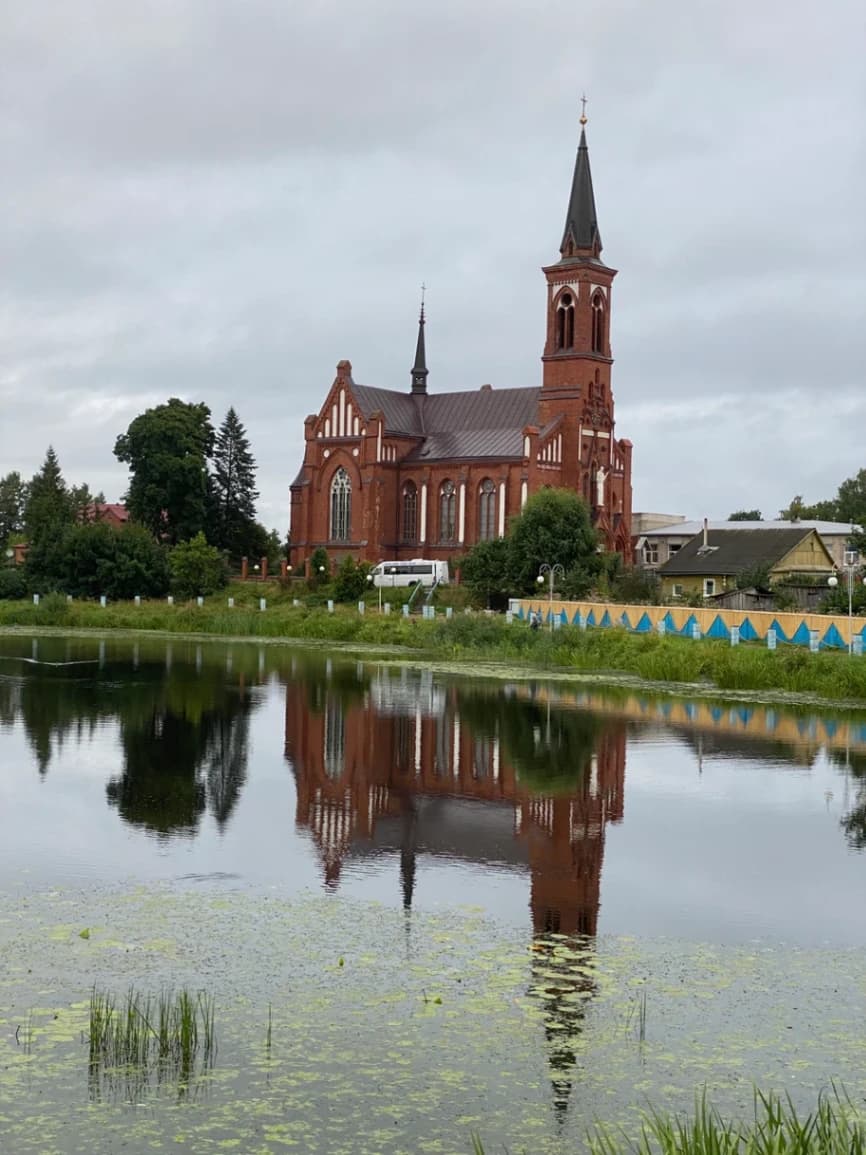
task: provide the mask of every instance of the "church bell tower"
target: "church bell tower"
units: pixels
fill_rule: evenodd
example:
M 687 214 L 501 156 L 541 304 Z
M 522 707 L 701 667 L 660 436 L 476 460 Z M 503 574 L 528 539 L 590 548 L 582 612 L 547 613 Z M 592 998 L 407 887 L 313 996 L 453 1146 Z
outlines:
M 615 549 L 630 561 L 631 481 L 631 443 L 615 441 L 614 401 L 611 386 L 612 356 L 610 338 L 613 281 L 617 271 L 604 262 L 588 151 L 584 100 L 580 134 L 558 262 L 543 268 L 547 286 L 547 313 L 539 419 L 542 427 L 559 418 L 563 428 L 562 484 L 579 492 L 584 498 L 606 548 Z

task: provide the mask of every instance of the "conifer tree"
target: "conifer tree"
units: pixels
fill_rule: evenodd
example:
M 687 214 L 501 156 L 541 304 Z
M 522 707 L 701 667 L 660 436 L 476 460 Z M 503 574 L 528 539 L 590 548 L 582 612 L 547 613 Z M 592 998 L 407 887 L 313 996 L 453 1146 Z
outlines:
M 21 532 L 24 527 L 24 513 L 27 497 L 27 486 L 17 471 L 12 471 L 0 480 L 0 549 L 4 549 L 11 534 Z
M 71 522 L 72 512 L 67 487 L 62 475 L 58 459 L 53 447 L 49 446 L 42 466 L 29 483 L 24 518 L 26 532 L 31 544 L 36 541 L 46 532 Z
M 43 465 L 30 481 L 24 515 L 25 530 L 28 542 L 26 566 L 30 582 L 38 585 L 38 593 L 58 587 L 61 580 L 64 552 L 64 539 L 71 526 L 74 515 L 68 492 L 55 451 L 50 445 Z
M 256 466 L 245 430 L 232 406 L 228 411 L 217 435 L 213 457 L 213 466 L 211 478 L 212 536 L 215 543 L 232 557 L 237 558 L 248 553 L 256 537 L 255 504 L 258 494 L 255 485 Z

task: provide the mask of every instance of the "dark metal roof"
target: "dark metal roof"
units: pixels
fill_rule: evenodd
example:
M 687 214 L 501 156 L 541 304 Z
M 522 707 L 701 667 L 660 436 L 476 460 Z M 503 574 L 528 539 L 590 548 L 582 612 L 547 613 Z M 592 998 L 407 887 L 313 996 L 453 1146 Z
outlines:
M 571 239 L 574 248 L 580 250 L 591 250 L 595 256 L 602 252 L 602 245 L 597 217 L 585 129 L 582 129 L 576 158 L 571 191 L 560 251 L 565 258 L 567 242 Z
M 353 384 L 352 391 L 365 418 L 369 418 L 374 412 L 381 411 L 384 417 L 386 432 L 418 436 L 422 435 L 418 405 L 411 394 L 376 387 Z
M 405 461 L 425 461 L 485 458 L 523 458 L 522 434 L 520 429 L 478 429 L 466 429 L 457 431 L 445 431 L 431 434 L 417 447 L 408 454 Z
M 536 387 L 498 390 L 487 387 L 475 390 L 417 396 L 369 386 L 352 385 L 357 403 L 366 417 L 379 409 L 384 415 L 386 431 L 392 434 L 413 436 L 424 440 L 409 454 L 409 459 L 428 461 L 461 458 L 484 458 L 523 457 L 522 435 L 525 426 L 537 423 L 540 389 Z
M 659 571 L 664 576 L 695 575 L 734 575 L 758 565 L 775 566 L 806 538 L 815 534 L 818 550 L 815 564 L 828 569 L 831 563 L 824 547 L 814 530 L 801 527 L 786 528 L 709 530 L 707 536 L 708 550 L 703 547 L 703 533 L 698 534 L 685 544 Z

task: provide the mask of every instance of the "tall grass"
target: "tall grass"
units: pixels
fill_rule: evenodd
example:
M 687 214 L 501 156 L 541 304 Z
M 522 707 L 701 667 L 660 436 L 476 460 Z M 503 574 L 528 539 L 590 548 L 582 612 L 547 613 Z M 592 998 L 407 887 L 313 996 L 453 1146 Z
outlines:
M 674 1116 L 652 1111 L 645 1118 L 638 1139 L 631 1139 L 601 1127 L 590 1137 L 589 1146 L 594 1155 L 784 1155 L 864 1155 L 866 1151 L 866 1126 L 848 1097 L 834 1087 L 831 1093 L 820 1096 L 816 1109 L 804 1115 L 798 1113 L 790 1098 L 757 1091 L 755 1095 L 754 1117 L 748 1124 L 725 1120 L 703 1094 L 697 1099 L 694 1114 L 689 1117 Z
M 816 1109 L 804 1115 L 798 1113 L 790 1097 L 755 1091 L 754 1118 L 747 1123 L 724 1119 L 703 1094 L 697 1097 L 693 1116 L 670 1115 L 653 1109 L 645 1116 L 638 1137 L 633 1139 L 620 1130 L 599 1125 L 588 1139 L 591 1155 L 866 1155 L 866 1124 L 847 1095 L 834 1086 L 830 1093 L 821 1094 Z M 472 1155 L 486 1155 L 481 1137 L 474 1132 L 470 1137 Z
M 157 1066 L 161 1077 L 170 1072 L 187 1081 L 198 1067 L 210 1067 L 216 1057 L 215 999 L 205 992 L 163 991 L 155 999 L 132 988 L 120 1003 L 112 993 L 94 987 L 91 993 L 89 1013 L 89 1053 L 91 1072 L 107 1069 L 132 1068 L 145 1075 L 152 1066 Z

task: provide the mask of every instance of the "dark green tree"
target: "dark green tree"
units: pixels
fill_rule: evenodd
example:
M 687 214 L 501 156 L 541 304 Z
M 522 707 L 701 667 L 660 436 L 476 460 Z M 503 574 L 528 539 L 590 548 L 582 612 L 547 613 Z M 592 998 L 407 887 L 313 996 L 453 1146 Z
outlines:
M 130 599 L 136 595 L 147 597 L 162 597 L 169 589 L 169 575 L 166 551 L 144 527 L 132 525 L 117 529 L 101 521 L 70 526 L 63 539 L 61 584 L 64 590 L 78 597 L 98 597 L 103 594 L 112 600 Z
M 24 531 L 24 520 L 27 497 L 27 486 L 17 471 L 12 471 L 0 479 L 0 549 L 5 550 L 10 535 Z
M 660 581 L 657 573 L 638 566 L 625 567 L 619 566 L 609 581 L 610 592 L 612 600 L 623 603 L 644 603 L 657 604 L 660 597 Z
M 338 567 L 333 584 L 334 599 L 339 602 L 354 602 L 363 598 L 369 585 L 367 578 L 369 571 L 369 566 L 365 564 L 359 565 L 352 556 L 347 556 Z
M 73 516 L 68 490 L 60 468 L 58 459 L 53 447 L 49 446 L 42 466 L 29 483 L 24 511 L 25 531 L 32 546 L 45 532 L 54 532 L 58 527 L 70 524 Z
M 537 591 L 537 578 L 542 564 L 561 564 L 566 572 L 562 588 L 577 592 L 588 588 L 601 566 L 598 550 L 598 537 L 590 522 L 589 511 L 584 501 L 570 490 L 545 488 L 530 497 L 521 513 L 512 520 L 507 538 L 509 557 L 508 565 L 510 581 L 515 594 L 529 594 Z
M 835 504 L 837 520 L 866 528 L 866 469 L 861 469 L 856 475 L 843 481 L 839 487 Z M 852 536 L 852 544 L 862 552 L 866 551 L 866 534 L 855 532 Z
M 310 559 L 309 582 L 314 588 L 328 583 L 331 579 L 331 567 L 330 560 L 326 551 L 322 546 L 313 551 Z
M 215 545 L 226 551 L 233 560 L 246 556 L 256 556 L 256 530 L 261 528 L 255 522 L 255 502 L 259 495 L 255 485 L 256 466 L 245 429 L 231 406 L 218 432 L 213 453 L 213 468 L 210 481 L 211 493 L 212 523 L 211 539 Z M 257 556 L 264 556 L 266 548 Z
M 92 493 L 87 483 L 70 487 L 69 496 L 73 519 L 78 522 L 84 522 L 97 520 L 95 509 L 96 505 L 105 503 L 105 497 L 103 492 Z
M 257 561 L 263 557 L 267 557 L 270 572 L 274 573 L 278 571 L 280 562 L 285 556 L 284 545 L 278 533 L 274 530 L 268 531 L 260 522 L 254 521 L 250 525 L 244 550 L 239 556 L 247 556 L 250 561 Z
M 477 543 L 459 563 L 461 580 L 469 590 L 475 603 L 489 609 L 503 609 L 506 605 L 511 589 L 509 574 L 511 554 L 509 542 L 505 539 L 494 539 Z
M 55 451 L 50 445 L 40 471 L 30 480 L 24 514 L 25 530 L 28 541 L 26 568 L 28 584 L 37 592 L 47 592 L 62 588 L 64 569 L 63 540 L 73 521 L 73 510 Z
M 207 460 L 213 449 L 214 433 L 207 404 L 187 403 L 173 397 L 167 403 L 148 410 L 134 419 L 125 434 L 118 437 L 114 449 L 115 456 L 130 467 L 131 476 L 126 501 L 131 516 L 154 534 L 173 544 L 188 539 L 205 530 L 207 520 L 208 486 Z
M 754 589 L 760 593 L 770 593 L 772 589 L 772 580 L 770 566 L 766 563 L 760 562 L 741 571 L 736 576 L 736 588 L 740 590 Z
M 832 521 L 839 520 L 838 515 L 837 503 L 833 500 L 825 500 L 809 505 L 805 504 L 801 495 L 796 495 L 791 501 L 787 508 L 780 510 L 780 519 L 788 521 L 813 520 L 828 520 Z
M 747 509 L 741 509 L 731 513 L 728 518 L 728 522 L 755 521 L 762 521 L 762 512 L 758 509 L 745 510 Z

